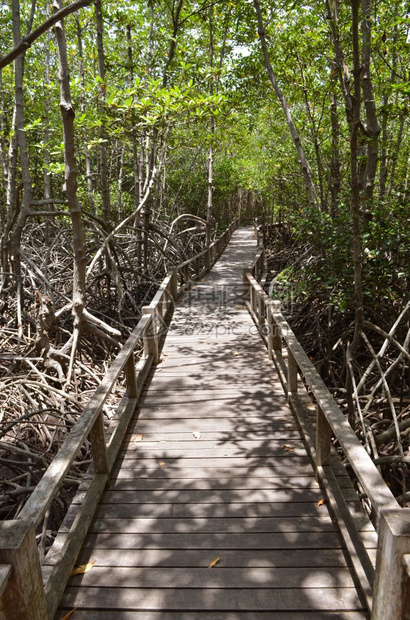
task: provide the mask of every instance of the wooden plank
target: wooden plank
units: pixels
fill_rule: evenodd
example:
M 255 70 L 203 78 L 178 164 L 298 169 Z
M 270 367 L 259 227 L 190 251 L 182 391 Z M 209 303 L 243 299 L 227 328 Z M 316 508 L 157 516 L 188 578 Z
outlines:
M 201 549 L 206 550 L 212 547 L 216 549 L 290 549 L 295 548 L 316 550 L 334 548 L 340 548 L 340 540 L 337 533 L 329 532 L 312 532 L 307 536 L 297 532 L 275 533 L 259 533 L 249 532 L 245 535 L 241 533 L 224 533 L 217 533 L 175 534 L 163 533 L 135 534 L 131 536 L 122 533 L 96 534 L 89 534 L 84 543 L 84 547 L 93 547 L 103 549 L 144 549 L 157 548 L 182 550 L 183 549 Z
M 274 397 L 269 401 L 258 399 L 254 403 L 247 398 L 225 398 L 221 396 L 216 397 L 208 394 L 205 398 L 195 400 L 195 393 L 192 399 L 180 397 L 181 402 L 177 402 L 172 396 L 173 403 L 168 401 L 168 395 L 164 398 L 157 394 L 148 394 L 144 401 L 144 405 L 139 411 L 139 420 L 150 419 L 154 420 L 175 418 L 188 419 L 201 419 L 212 415 L 214 419 L 223 418 L 249 418 L 249 425 L 256 419 L 260 419 L 261 415 L 269 416 L 272 420 L 276 419 L 293 421 L 293 417 L 281 398 L 281 404 L 276 403 Z
M 299 516 L 321 516 L 326 508 L 318 507 L 316 501 L 307 503 L 277 503 L 273 504 L 263 503 L 248 503 L 232 502 L 228 504 L 220 503 L 203 503 L 194 505 L 165 503 L 152 503 L 140 504 L 136 503 L 124 504 L 101 504 L 97 514 L 98 518 L 133 518 L 145 516 L 184 518 L 201 517 L 205 518 L 218 517 L 269 517 L 278 516 L 285 518 Z
M 277 417 L 270 419 L 266 416 L 240 417 L 231 418 L 227 417 L 222 418 L 208 417 L 204 417 L 198 418 L 193 418 L 185 417 L 171 418 L 167 417 L 159 424 L 157 419 L 145 418 L 135 420 L 130 424 L 128 429 L 130 433 L 143 433 L 147 436 L 151 437 L 160 433 L 185 432 L 190 432 L 192 437 L 192 431 L 199 431 L 203 434 L 216 433 L 248 432 L 262 437 L 266 433 L 270 431 L 291 431 L 299 428 L 293 419 L 288 420 L 284 417 Z
M 244 490 L 269 489 L 295 489 L 298 491 L 302 491 L 306 489 L 312 489 L 319 490 L 320 488 L 314 476 L 296 477 L 292 478 L 288 477 L 268 478 L 253 478 L 243 477 L 204 479 L 180 478 L 140 479 L 136 478 L 111 480 L 108 486 L 109 490 L 130 490 L 128 491 L 167 489 L 179 490 L 190 489 L 211 491 L 216 490 Z
M 164 443 L 168 445 L 182 446 L 187 441 L 190 445 L 187 447 L 192 447 L 194 437 L 198 447 L 202 446 L 215 445 L 231 442 L 239 443 L 241 445 L 245 443 L 261 442 L 261 434 L 264 442 L 280 442 L 288 446 L 287 440 L 292 443 L 301 439 L 300 431 L 296 427 L 292 428 L 285 428 L 273 430 L 266 429 L 262 432 L 259 430 L 247 430 L 237 431 L 233 429 L 229 432 L 211 432 L 199 431 L 195 424 L 191 423 L 188 431 L 180 431 L 176 430 L 166 432 L 148 433 L 137 427 L 136 431 L 127 433 L 124 443 L 124 447 L 134 447 L 136 443 L 141 443 L 142 448 L 160 443 Z M 200 432 L 200 435 L 196 438 L 194 434 Z
M 212 456 L 210 459 L 197 457 L 169 457 L 163 458 L 159 456 L 150 458 L 146 457 L 141 457 L 137 458 L 133 457 L 129 458 L 123 457 L 117 462 L 123 468 L 144 470 L 145 469 L 151 469 L 155 464 L 158 468 L 179 465 L 188 468 L 198 468 L 208 467 L 212 461 L 213 467 L 230 467 L 234 468 L 243 467 L 253 468 L 259 464 L 264 467 L 275 466 L 279 466 L 283 468 L 292 468 L 307 467 L 311 468 L 311 462 L 307 456 L 301 457 L 293 455 L 289 457 L 288 452 L 284 451 L 274 457 L 261 457 L 257 455 L 246 455 L 242 457 L 226 457 Z
M 201 390 L 216 395 L 220 393 L 223 395 L 230 392 L 236 394 L 236 397 L 247 396 L 256 392 L 261 392 L 266 395 L 275 384 L 273 377 L 261 377 L 257 383 L 252 377 L 244 377 L 243 379 L 239 376 L 220 377 L 216 376 L 208 379 L 205 377 L 198 378 L 182 375 L 178 377 L 174 376 L 166 377 L 159 376 L 154 378 L 152 387 L 156 393 L 172 391 L 179 393 L 181 391 L 186 391 L 190 392 L 194 389 L 199 391 Z M 277 388 L 280 385 L 276 383 Z M 239 390 L 236 389 L 240 386 Z
M 187 468 L 176 465 L 172 466 L 168 465 L 162 467 L 154 463 L 154 467 L 145 467 L 137 466 L 135 469 L 131 468 L 119 468 L 120 463 L 117 463 L 117 467 L 113 469 L 111 479 L 158 479 L 162 480 L 171 479 L 183 479 L 200 480 L 223 479 L 233 474 L 235 478 L 251 478 L 249 479 L 277 477 L 281 478 L 289 474 L 289 469 L 287 466 L 265 467 L 256 464 L 248 466 L 236 466 L 233 470 L 228 467 L 224 467 L 216 465 L 212 468 L 212 461 L 209 461 L 200 468 Z M 303 464 L 299 466 L 296 465 L 291 471 L 293 475 L 299 480 L 305 477 L 312 478 L 312 471 Z
M 99 606 L 106 609 L 121 609 L 144 610 L 157 609 L 194 611 L 205 609 L 217 609 L 221 611 L 242 610 L 293 610 L 297 611 L 308 610 L 343 610 L 347 609 L 358 610 L 363 608 L 355 588 L 309 588 L 303 587 L 296 589 L 289 589 L 253 588 L 251 594 L 248 589 L 190 589 L 189 591 L 176 589 L 168 591 L 146 588 L 142 589 L 134 588 L 107 588 L 98 590 Z M 80 606 L 85 609 L 93 607 L 94 589 L 86 587 L 77 588 L 67 587 L 62 600 L 63 605 L 75 607 Z
M 337 525 L 327 516 L 321 517 L 301 517 L 282 519 L 281 517 L 249 518 L 204 518 L 168 519 L 145 518 L 129 519 L 120 518 L 116 519 L 95 519 L 89 529 L 90 533 L 114 532 L 119 533 L 194 533 L 199 531 L 209 533 L 221 532 L 232 533 L 243 533 L 249 531 L 258 533 L 263 532 L 269 533 L 288 532 L 314 532 L 337 531 Z
M 257 574 L 247 568 L 223 567 L 223 555 L 216 570 L 210 570 L 206 568 L 192 568 L 188 571 L 183 568 L 156 568 L 154 572 L 151 568 L 113 567 L 101 567 L 94 565 L 93 569 L 84 575 L 79 575 L 70 579 L 68 586 L 97 587 L 109 582 L 111 588 L 134 588 L 136 584 L 140 588 L 197 588 L 201 589 L 206 588 L 224 589 L 229 588 L 252 588 L 257 585 L 277 589 L 282 589 L 285 583 L 287 588 L 299 588 L 304 585 L 310 588 L 328 588 L 337 584 L 337 588 L 354 588 L 354 584 L 348 568 L 335 568 L 317 569 L 313 571 L 309 568 L 259 568 Z
M 206 553 L 202 550 L 136 549 L 105 549 L 83 548 L 78 559 L 78 563 L 86 563 L 94 559 L 97 566 L 108 566 L 150 567 L 156 569 L 162 567 L 182 567 L 186 569 L 192 567 L 200 567 L 207 568 L 210 561 L 219 555 L 219 550 L 210 546 Z M 313 570 L 330 567 L 346 567 L 348 564 L 345 556 L 341 549 L 322 549 L 320 553 L 312 554 L 312 550 L 288 549 L 283 550 L 257 549 L 248 550 L 244 549 L 234 550 L 224 549 L 223 554 L 223 566 L 253 569 L 262 568 L 305 567 Z
M 101 504 L 114 503 L 120 504 L 139 503 L 182 503 L 186 504 L 209 503 L 229 503 L 233 501 L 244 503 L 262 503 L 302 502 L 306 503 L 318 501 L 322 498 L 322 492 L 318 489 L 257 489 L 251 490 L 245 489 L 231 490 L 225 489 L 208 491 L 194 489 L 187 490 L 164 490 L 142 491 L 115 491 L 109 490 L 105 492 L 101 500 Z
M 300 613 L 292 611 L 290 612 L 279 612 L 271 611 L 267 612 L 243 611 L 238 612 L 228 611 L 223 611 L 223 620 L 333 620 L 364 620 L 370 618 L 366 612 L 354 611 L 353 612 L 341 610 L 342 611 L 321 611 L 319 617 L 317 611 L 310 612 L 306 611 Z M 101 610 L 95 611 L 88 609 L 86 611 L 78 609 L 75 612 L 76 620 L 135 620 L 135 611 L 129 611 L 115 610 L 113 611 Z M 144 620 L 192 620 L 192 612 L 186 612 L 179 610 L 176 612 L 168 611 L 144 611 L 143 616 Z M 195 620 L 221 620 L 221 614 L 217 611 L 195 611 Z M 64 616 L 72 609 L 65 608 L 60 610 L 55 620 L 63 620 Z
M 210 458 L 214 456 L 223 457 L 234 457 L 244 455 L 267 457 L 288 454 L 295 458 L 306 456 L 306 451 L 301 439 L 290 439 L 284 440 L 249 441 L 234 440 L 224 443 L 215 441 L 197 440 L 189 440 L 181 442 L 175 441 L 140 441 L 124 442 L 119 454 L 127 453 L 127 458 L 148 457 L 152 458 L 159 454 L 162 457 L 177 458 L 188 454 L 195 458 Z

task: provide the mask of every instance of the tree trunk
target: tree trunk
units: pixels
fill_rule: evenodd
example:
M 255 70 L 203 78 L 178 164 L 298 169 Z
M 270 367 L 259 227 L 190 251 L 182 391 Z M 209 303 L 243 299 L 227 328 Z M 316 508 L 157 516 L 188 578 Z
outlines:
M 8 280 L 10 273 L 10 255 L 11 233 L 13 226 L 13 222 L 17 215 L 17 190 L 16 186 L 17 164 L 18 148 L 16 134 L 16 106 L 14 106 L 12 122 L 12 130 L 9 145 L 7 171 L 6 204 L 6 214 L 4 227 L 0 242 L 1 252 L 1 264 L 2 276 L 0 288 L 0 293 L 4 288 Z
M 24 65 L 24 53 L 16 58 L 14 62 L 15 80 L 16 131 L 17 137 L 17 144 L 19 148 L 23 190 L 23 196 L 22 201 L 15 225 L 12 232 L 11 251 L 12 255 L 12 268 L 17 294 L 17 320 L 19 339 L 22 335 L 22 315 L 23 297 L 24 293 L 21 275 L 21 241 L 24 228 L 31 207 L 32 199 L 32 182 L 30 173 L 29 158 L 26 138 L 24 104 L 23 87 Z M 19 0 L 12 0 L 13 30 L 14 47 L 18 45 L 21 39 L 20 13 Z
M 317 207 L 316 198 L 316 190 L 313 180 L 310 166 L 305 156 L 300 137 L 298 133 L 285 97 L 279 86 L 269 58 L 266 41 L 266 37 L 259 0 L 254 0 L 254 4 L 256 11 L 258 23 L 258 32 L 262 47 L 265 63 L 269 79 L 276 95 L 280 102 L 285 115 L 292 139 L 296 148 L 298 154 L 310 206 Z
M 49 148 L 50 136 L 50 102 L 49 98 L 50 82 L 50 30 L 46 34 L 45 57 L 44 82 L 44 142 L 45 146 L 44 151 L 44 166 L 43 170 L 44 190 L 43 194 L 45 200 L 50 201 L 50 210 L 54 211 L 54 206 L 51 202 L 52 194 L 52 185 L 50 167 L 51 160 Z M 47 216 L 45 223 L 45 234 L 46 242 L 48 243 L 50 235 L 50 220 Z M 46 12 L 48 18 L 49 16 L 49 0 L 46 0 Z
M 208 194 L 207 201 L 206 224 L 206 240 L 208 246 L 211 238 L 211 223 L 213 208 L 213 145 L 215 129 L 215 120 L 213 114 L 211 114 L 209 132 L 210 130 L 210 139 L 208 157 Z M 211 72 L 213 71 L 214 47 L 214 39 L 212 15 L 213 13 L 213 7 L 211 6 L 209 10 L 209 61 Z M 214 91 L 214 76 L 211 74 L 210 94 L 212 95 Z
M 363 184 L 366 211 L 369 211 L 372 205 L 375 179 L 377 171 L 378 161 L 378 148 L 380 129 L 377 117 L 374 92 L 372 83 L 370 70 L 371 52 L 371 0 L 362 0 L 363 17 L 361 26 L 362 34 L 362 61 L 361 74 L 363 97 L 367 123 L 366 129 L 367 141 L 367 159 L 364 174 L 364 180 Z
M 82 114 L 85 114 L 86 110 L 85 91 L 85 81 L 84 66 L 83 51 L 82 36 L 80 22 L 78 15 L 76 15 L 76 23 L 77 39 L 79 62 L 79 68 L 81 89 L 80 104 L 80 109 Z M 90 153 L 87 143 L 87 136 L 83 134 L 83 146 L 85 166 L 85 172 L 89 205 L 91 214 L 95 216 L 95 207 L 93 187 L 92 169 Z
M 134 112 L 132 112 L 132 146 L 133 168 L 133 187 L 135 211 L 137 209 L 143 196 L 142 171 L 140 168 L 140 155 L 138 151 L 138 139 L 135 128 Z M 140 213 L 138 212 L 135 218 L 134 225 L 136 232 L 137 264 L 137 269 L 141 269 L 142 257 L 142 240 L 140 220 Z M 134 64 L 132 46 L 131 26 L 127 25 L 126 34 L 127 32 L 127 44 L 128 58 L 130 77 L 131 88 L 134 83 Z
M 341 168 L 339 150 L 339 136 L 340 134 L 338 116 L 337 99 L 335 93 L 331 93 L 331 103 L 330 110 L 332 134 L 332 156 L 330 168 L 331 168 L 330 188 L 331 194 L 331 213 L 332 217 L 336 216 L 339 210 L 339 196 L 341 184 Z
M 306 112 L 310 122 L 311 132 L 315 152 L 318 183 L 319 183 L 320 200 L 323 210 L 327 211 L 327 198 L 325 197 L 323 185 L 323 171 L 321 155 L 316 124 L 314 116 L 312 113 L 311 107 L 309 101 L 308 94 L 303 67 L 303 63 L 298 57 L 300 68 L 303 87 L 303 93 Z
M 338 21 L 339 0 L 326 0 L 326 4 L 328 12 L 328 20 L 330 25 L 335 55 L 335 63 L 345 104 L 346 118 L 350 129 L 353 118 L 353 103 L 351 93 L 350 76 L 349 71 L 344 58 L 344 54 L 341 46 Z
M 390 197 L 392 193 L 394 186 L 396 170 L 400 151 L 403 139 L 405 120 L 407 118 L 407 114 L 402 110 L 400 116 L 400 124 L 397 139 L 393 149 L 392 160 L 392 164 L 389 182 L 388 195 Z
M 85 299 L 85 281 L 86 251 L 82 217 L 82 206 L 77 196 L 77 170 L 75 152 L 74 111 L 71 100 L 70 77 L 68 65 L 66 41 L 63 23 L 59 21 L 56 25 L 55 29 L 58 47 L 60 95 L 60 107 L 63 123 L 64 145 L 65 183 L 64 187 L 71 215 L 73 240 L 74 263 L 73 278 L 73 304 L 74 326 L 78 332 L 81 328 Z
M 388 169 L 388 156 L 389 152 L 388 143 L 388 120 L 389 116 L 388 112 L 389 98 L 389 94 L 384 94 L 382 102 L 381 138 L 380 168 L 379 185 L 379 196 L 382 201 L 386 193 Z M 397 45 L 398 27 L 396 22 L 393 29 L 392 55 L 392 59 L 390 79 L 390 84 L 393 86 L 396 80 L 397 56 Z M 397 19 L 398 9 L 398 4 L 395 7 L 395 20 Z M 393 151 L 394 156 L 395 151 Z
M 5 133 L 4 116 L 4 98 L 2 78 L 2 71 L 0 68 L 0 169 L 2 170 L 3 176 L 4 189 L 6 188 L 7 180 L 6 148 L 4 137 Z M 3 221 L 0 219 L 0 223 Z M 1 216 L 1 209 L 0 214 Z
M 125 149 L 125 145 L 121 146 L 119 162 L 117 189 L 118 188 L 117 198 L 117 202 L 118 220 L 120 221 L 122 218 L 122 197 L 123 175 L 124 165 Z
M 362 255 L 361 232 L 360 195 L 360 186 L 358 168 L 359 164 L 358 159 L 358 154 L 360 123 L 360 80 L 361 70 L 359 46 L 359 0 L 351 0 L 352 16 L 353 58 L 354 96 L 352 100 L 353 106 L 352 110 L 353 114 L 352 118 L 350 142 L 350 149 L 352 197 L 351 207 L 352 213 L 352 243 L 354 274 L 354 294 L 355 316 L 355 324 L 353 340 L 350 349 L 350 360 L 353 356 L 359 343 L 361 335 L 363 323 L 363 302 L 362 279 Z
M 102 209 L 102 218 L 107 228 L 109 228 L 110 217 L 111 213 L 109 185 L 108 163 L 107 156 L 107 136 L 102 123 L 101 130 L 101 142 L 100 146 L 101 166 L 101 187 Z M 97 38 L 98 68 L 99 77 L 101 81 L 100 86 L 100 96 L 102 101 L 104 101 L 106 89 L 105 76 L 105 60 L 103 42 L 103 18 L 102 13 L 101 0 L 96 0 L 95 5 L 96 26 Z

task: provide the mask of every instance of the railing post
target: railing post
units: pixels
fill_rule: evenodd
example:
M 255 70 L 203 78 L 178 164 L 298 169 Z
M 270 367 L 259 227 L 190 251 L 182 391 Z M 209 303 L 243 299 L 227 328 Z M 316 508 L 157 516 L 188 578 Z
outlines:
M 328 465 L 330 461 L 331 444 L 332 430 L 322 409 L 318 404 L 317 406 L 316 429 L 316 465 L 321 466 Z
M 178 270 L 179 269 L 175 268 L 172 270 L 172 274 L 170 284 L 170 292 L 172 299 L 172 300 L 175 304 L 177 299 L 178 293 Z
M 92 427 L 90 432 L 91 450 L 95 473 L 100 474 L 108 474 L 109 470 L 106 439 L 105 432 L 103 411 L 101 410 Z
M 184 281 L 184 284 L 187 284 L 189 280 L 189 264 L 185 265 L 183 269 L 184 269 L 183 277 Z
M 250 284 L 250 302 L 251 308 L 255 315 L 257 316 L 256 312 L 256 308 L 257 308 L 255 296 L 256 296 L 255 290 L 251 283 Z
M 156 309 L 148 306 L 142 308 L 142 315 L 151 314 L 151 320 L 147 326 L 146 332 L 143 337 L 144 347 L 144 352 L 145 356 L 153 355 L 153 363 L 157 364 L 159 360 L 159 354 L 158 341 L 156 331 Z
M 288 352 L 287 367 L 288 371 L 287 384 L 288 394 L 296 393 L 297 391 L 298 382 L 297 373 L 298 369 L 296 361 L 292 352 L 288 347 Z
M 244 293 L 243 294 L 244 300 L 249 299 L 250 297 L 250 292 L 251 286 L 248 277 L 249 270 L 245 268 L 243 271 L 243 289 Z
M 279 331 L 280 331 L 277 325 L 272 313 L 272 309 L 277 306 L 277 301 L 269 300 L 266 310 L 268 333 L 267 337 L 269 358 L 273 360 L 273 352 L 276 351 L 281 352 L 282 348 L 282 340 Z
M 406 571 L 403 562 L 404 555 L 410 553 L 410 508 L 399 508 L 382 510 L 379 523 L 379 531 L 376 561 L 376 571 L 373 598 L 372 620 L 403 620 L 410 617 L 410 611 L 404 607 L 404 603 L 406 583 Z
M 403 557 L 403 568 L 404 572 L 403 591 L 403 610 L 410 610 L 410 554 L 405 554 Z
M 1 600 L 3 608 L 1 617 L 5 620 L 20 620 L 24 619 L 37 620 L 46 620 L 48 616 L 40 566 L 39 555 L 36 542 L 34 526 L 30 520 L 16 520 L 0 522 L 0 563 L 12 565 L 12 571 Z
M 258 291 L 258 300 L 257 298 L 258 306 L 258 316 L 259 324 L 262 325 L 265 321 L 265 305 L 261 294 Z
M 209 246 L 208 245 L 207 250 L 205 256 L 205 268 L 207 272 L 210 270 L 211 266 L 211 251 Z
M 132 352 L 127 362 L 125 367 L 126 385 L 126 394 L 128 398 L 138 398 L 139 394 L 135 368 L 134 352 L 133 354 Z

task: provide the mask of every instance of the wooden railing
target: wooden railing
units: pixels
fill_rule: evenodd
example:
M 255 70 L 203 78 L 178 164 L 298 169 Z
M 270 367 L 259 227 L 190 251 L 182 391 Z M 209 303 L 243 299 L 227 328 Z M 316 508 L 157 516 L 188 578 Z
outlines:
M 17 519 L 0 522 L 0 618 L 7 620 L 46 620 L 53 617 L 107 481 L 132 416 L 137 406 L 141 390 L 148 377 L 151 367 L 158 363 L 161 337 L 165 337 L 168 323 L 175 301 L 191 281 L 198 278 L 210 269 L 223 251 L 238 223 L 237 219 L 219 238 L 203 251 L 176 267 L 166 276 L 150 304 L 142 309 L 142 317 L 111 366 L 52 462 L 20 513 Z M 91 442 L 92 464 L 78 491 L 82 500 L 71 505 L 56 540 L 41 566 L 36 540 L 36 533 L 41 525 L 57 492 L 87 437 Z M 118 381 L 124 374 L 126 391 L 106 432 L 102 407 Z M 142 347 L 143 353 L 136 366 L 135 352 Z
M 221 254 L 228 242 L 233 232 L 239 224 L 239 219 L 236 219 L 219 237 L 200 253 L 178 265 L 176 269 L 180 275 L 180 281 L 181 285 L 187 285 L 191 279 L 193 281 L 201 278 L 204 274 L 208 272 Z
M 329 503 L 336 517 L 353 565 L 374 620 L 399 620 L 410 617 L 410 607 L 404 607 L 410 598 L 410 555 L 410 532 L 410 508 L 400 508 L 377 468 L 353 431 L 346 418 L 303 349 L 280 310 L 280 302 L 270 299 L 258 282 L 258 275 L 261 270 L 262 253 L 259 249 L 252 267 L 244 272 L 244 282 L 248 290 L 248 308 L 266 343 L 269 357 L 275 364 L 290 405 L 296 415 L 315 463 L 317 475 L 326 490 Z M 335 474 L 332 470 L 331 449 L 333 435 L 339 443 L 364 492 L 371 504 L 373 521 L 378 529 L 378 544 L 375 569 L 356 530 L 356 526 L 344 499 Z M 312 435 L 306 403 L 312 399 L 301 398 L 301 389 L 312 395 L 317 406 L 316 423 L 316 436 Z

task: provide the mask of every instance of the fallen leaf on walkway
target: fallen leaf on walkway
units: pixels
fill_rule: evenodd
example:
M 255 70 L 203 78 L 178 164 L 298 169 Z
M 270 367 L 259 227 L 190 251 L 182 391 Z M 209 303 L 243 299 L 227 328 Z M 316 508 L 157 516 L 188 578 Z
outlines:
M 75 566 L 71 573 L 70 574 L 71 577 L 80 574 L 84 574 L 90 571 L 93 567 L 95 563 L 95 560 L 91 562 L 86 564 Z
M 283 444 L 283 449 L 289 452 L 293 452 L 292 453 L 295 451 L 293 447 L 289 446 L 290 445 Z
M 161 467 L 165 466 L 165 462 L 161 461 L 160 464 Z
M 323 498 L 321 499 L 317 502 L 317 504 L 319 507 L 327 503 L 327 500 Z
M 73 609 L 66 614 L 62 619 L 63 620 L 69 620 L 69 619 L 78 608 L 77 607 Z
M 215 567 L 215 566 L 220 560 L 221 559 L 220 556 L 218 556 L 213 560 L 212 560 L 208 566 L 208 568 L 212 568 Z
M 195 431 L 192 433 L 195 438 L 198 439 L 201 437 L 201 433 L 199 431 Z
M 142 440 L 144 436 L 143 434 L 139 434 L 136 438 L 136 440 L 134 441 L 138 442 L 142 441 Z

